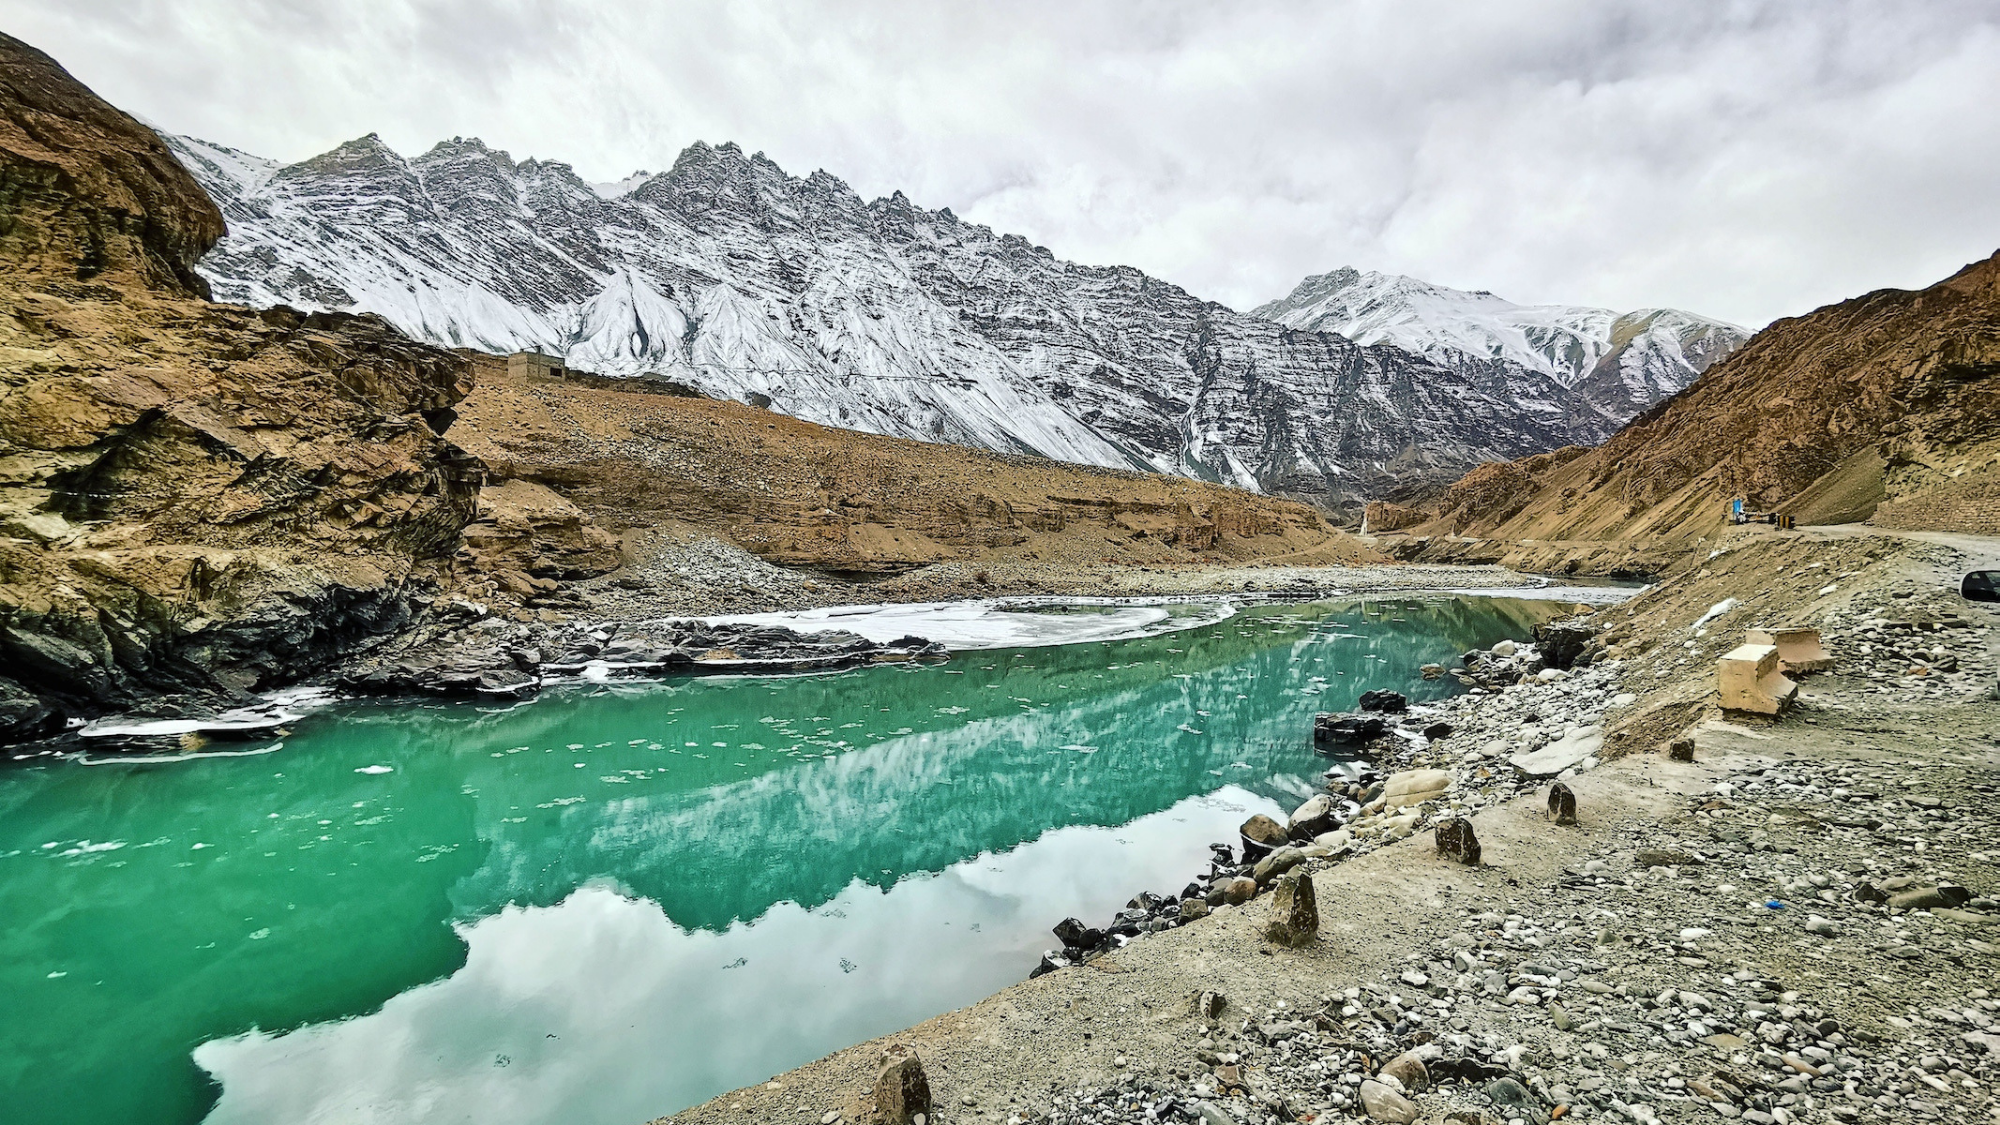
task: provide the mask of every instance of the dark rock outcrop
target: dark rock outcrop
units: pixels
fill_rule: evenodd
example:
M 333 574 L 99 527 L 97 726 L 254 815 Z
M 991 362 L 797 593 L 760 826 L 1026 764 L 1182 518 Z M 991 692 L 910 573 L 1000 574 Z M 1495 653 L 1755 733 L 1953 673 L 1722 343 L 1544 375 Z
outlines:
M 1385 722 L 1378 714 L 1356 714 L 1320 713 L 1314 719 L 1314 741 L 1316 748 L 1351 748 L 1360 746 L 1383 735 L 1388 728 Z
M 1567 670 L 1577 666 L 1580 661 L 1587 664 L 1588 660 L 1584 659 L 1587 647 L 1600 630 L 1598 625 L 1586 619 L 1568 618 L 1536 625 L 1533 630 L 1535 647 L 1545 667 Z

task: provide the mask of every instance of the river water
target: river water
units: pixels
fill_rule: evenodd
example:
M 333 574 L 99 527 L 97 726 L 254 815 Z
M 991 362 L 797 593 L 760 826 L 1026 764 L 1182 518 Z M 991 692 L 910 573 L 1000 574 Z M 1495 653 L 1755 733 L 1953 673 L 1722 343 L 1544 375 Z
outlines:
M 1285 605 L 1168 607 L 1120 625 L 1121 607 L 1053 608 L 1009 632 L 962 628 L 962 643 L 1032 641 L 1045 647 L 970 649 L 942 665 L 876 667 L 818 676 L 568 684 L 523 705 L 344 703 L 312 712 L 271 753 L 143 764 L 43 760 L 0 770 L 0 1117 L 19 1123 L 430 1123 L 634 1125 L 977 999 L 1026 976 L 1066 914 L 1099 924 L 1138 890 L 1176 891 L 1251 811 L 1281 815 L 1310 792 L 1326 763 L 1310 750 L 1311 714 L 1350 707 L 1362 689 L 1393 686 L 1421 700 L 1453 689 L 1417 678 L 1417 666 L 1527 631 L 1553 609 L 1547 602 L 1443 595 Z

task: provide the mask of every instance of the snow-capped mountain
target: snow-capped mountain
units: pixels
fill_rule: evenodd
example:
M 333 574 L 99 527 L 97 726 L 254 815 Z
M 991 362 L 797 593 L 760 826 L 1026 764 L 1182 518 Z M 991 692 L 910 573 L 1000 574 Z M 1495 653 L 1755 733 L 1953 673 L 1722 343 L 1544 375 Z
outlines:
M 1675 309 L 1642 309 L 1622 314 L 1610 309 L 1559 305 L 1521 306 L 1485 291 L 1467 292 L 1399 275 L 1343 268 L 1304 279 L 1287 297 L 1256 308 L 1252 314 L 1297 329 L 1334 332 L 1362 343 L 1389 343 L 1449 365 L 1468 357 L 1478 361 L 1505 360 L 1551 376 L 1609 415 L 1627 418 L 1688 385 L 1698 374 L 1745 342 L 1750 334 L 1739 327 Z
M 1598 407 L 1549 372 L 1504 358 L 1439 361 L 1391 345 L 1361 346 L 1335 333 L 1296 330 L 1204 301 L 1132 268 L 1070 264 L 1042 248 L 894 195 L 868 203 L 824 170 L 800 179 L 732 144 L 690 146 L 667 172 L 593 186 L 562 163 L 514 160 L 473 140 L 455 139 L 407 160 L 371 135 L 289 166 L 184 137 L 166 139 L 224 210 L 230 233 L 199 265 L 220 300 L 377 313 L 419 339 L 503 353 L 527 347 L 563 356 L 572 367 L 609 374 L 659 373 L 725 397 L 767 396 L 773 409 L 829 425 L 1095 464 L 1173 472 L 1342 505 L 1452 479 L 1472 464 L 1604 439 L 1625 417 Z

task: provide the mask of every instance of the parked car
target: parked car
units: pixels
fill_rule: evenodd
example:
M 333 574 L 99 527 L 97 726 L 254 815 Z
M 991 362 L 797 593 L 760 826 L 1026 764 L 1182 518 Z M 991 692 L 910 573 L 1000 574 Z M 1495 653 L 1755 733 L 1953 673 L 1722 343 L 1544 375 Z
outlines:
M 1975 570 L 1967 573 L 1962 579 L 1960 590 L 1962 597 L 1969 601 L 1986 602 L 2000 602 L 2000 570 Z
M 1968 601 L 1990 603 L 2000 603 L 2000 569 L 1982 569 L 1967 572 L 1961 580 L 1960 591 L 1962 597 Z M 2000 698 L 2000 676 L 1997 676 L 1994 692 L 1995 698 Z

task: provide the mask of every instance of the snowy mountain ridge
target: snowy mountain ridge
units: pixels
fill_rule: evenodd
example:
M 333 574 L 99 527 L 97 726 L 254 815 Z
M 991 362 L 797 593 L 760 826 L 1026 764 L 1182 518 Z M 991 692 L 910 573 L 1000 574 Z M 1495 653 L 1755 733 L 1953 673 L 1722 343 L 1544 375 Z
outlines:
M 418 339 L 500 353 L 530 348 L 562 356 L 573 368 L 617 375 L 655 373 L 823 424 L 1099 465 L 1151 469 L 1299 496 L 1337 508 L 1450 480 L 1475 463 L 1604 440 L 1630 413 L 1601 408 L 1548 372 L 1505 357 L 1435 357 L 1246 316 L 1130 268 L 1071 264 L 1024 239 L 917 206 L 899 193 L 868 203 L 824 170 L 800 179 L 732 144 L 689 146 L 666 172 L 593 186 L 563 163 L 511 157 L 462 137 L 406 159 L 371 134 L 290 166 L 188 138 L 165 138 L 223 210 L 230 232 L 199 265 L 220 300 L 376 313 Z
M 1643 309 L 1621 314 L 1611 309 L 1560 305 L 1519 305 L 1487 291 L 1464 291 L 1405 276 L 1344 268 L 1306 278 L 1286 297 L 1255 308 L 1251 314 L 1297 329 L 1334 332 L 1364 344 L 1388 343 L 1449 365 L 1461 357 L 1512 362 L 1545 373 L 1610 413 L 1629 416 L 1683 388 L 1709 366 L 1745 342 L 1750 334 L 1737 326 L 1674 309 Z

